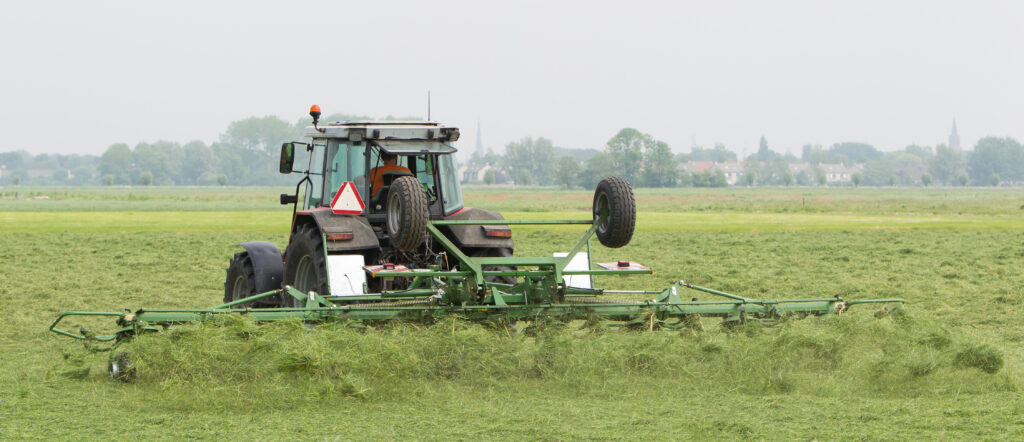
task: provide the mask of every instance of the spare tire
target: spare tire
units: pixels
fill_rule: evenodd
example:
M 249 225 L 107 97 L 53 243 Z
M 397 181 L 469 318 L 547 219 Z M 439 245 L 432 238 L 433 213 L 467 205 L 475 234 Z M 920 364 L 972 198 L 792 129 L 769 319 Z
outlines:
M 599 218 L 603 209 L 608 209 L 608 217 L 598 227 L 596 234 L 600 242 L 606 247 L 615 248 L 623 247 L 629 243 L 634 232 L 636 213 L 634 196 L 630 184 L 621 177 L 614 176 L 603 179 L 597 186 L 593 202 L 593 215 L 595 220 Z
M 402 176 L 395 179 L 388 190 L 386 206 L 386 228 L 393 247 L 402 251 L 412 251 L 421 245 L 426 232 L 426 226 L 429 216 L 426 196 L 420 182 L 412 176 Z

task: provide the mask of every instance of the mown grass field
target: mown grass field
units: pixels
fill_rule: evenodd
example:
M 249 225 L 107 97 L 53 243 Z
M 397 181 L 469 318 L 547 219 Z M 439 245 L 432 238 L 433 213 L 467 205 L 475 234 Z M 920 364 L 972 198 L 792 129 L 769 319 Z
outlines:
M 751 323 L 729 331 L 706 319 L 698 330 L 644 332 L 536 325 L 506 332 L 468 323 L 396 326 L 364 331 L 337 326 L 306 327 L 290 323 L 257 326 L 240 320 L 212 326 L 184 326 L 130 344 L 139 360 L 139 381 L 127 385 L 107 380 L 104 355 L 86 353 L 79 344 L 45 331 L 59 311 L 162 307 L 209 307 L 222 299 L 224 269 L 238 242 L 256 239 L 285 245 L 290 212 L 274 203 L 282 189 L 197 188 L 193 189 L 5 189 L 0 190 L 0 303 L 7 315 L 0 327 L 0 439 L 42 438 L 417 439 L 739 438 L 776 439 L 1019 439 L 1024 437 L 1024 323 L 1024 191 L 1017 189 L 691 189 L 638 191 L 639 223 L 633 243 L 619 250 L 595 248 L 596 259 L 632 259 L 654 268 L 654 276 L 599 277 L 598 286 L 623 289 L 660 289 L 679 279 L 754 297 L 822 297 L 838 293 L 850 299 L 903 297 L 908 306 L 883 315 L 874 307 L 856 306 L 845 316 L 774 324 Z M 592 194 L 582 191 L 471 188 L 466 191 L 467 204 L 501 211 L 513 219 L 587 218 Z M 516 227 L 517 256 L 566 250 L 579 228 Z

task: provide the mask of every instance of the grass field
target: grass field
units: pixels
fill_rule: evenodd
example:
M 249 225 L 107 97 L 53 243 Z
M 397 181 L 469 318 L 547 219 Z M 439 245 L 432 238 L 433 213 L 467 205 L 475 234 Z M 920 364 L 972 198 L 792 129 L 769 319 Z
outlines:
M 238 242 L 257 239 L 286 245 L 289 210 L 274 203 L 282 189 L 218 188 L 0 189 L 0 304 L 8 314 L 0 327 L 0 439 L 194 438 L 263 439 L 628 439 L 636 438 L 877 439 L 1019 439 L 1024 437 L 1024 323 L 1024 189 L 687 189 L 638 191 L 638 230 L 631 245 L 618 250 L 595 248 L 596 259 L 632 259 L 654 268 L 654 276 L 599 277 L 598 287 L 660 289 L 680 279 L 754 297 L 903 297 L 909 305 L 881 316 L 874 307 L 856 306 L 845 316 L 725 330 L 709 319 L 696 330 L 644 332 L 539 325 L 506 332 L 472 324 L 403 325 L 363 331 L 337 326 L 306 327 L 290 323 L 257 326 L 246 322 L 181 327 L 130 344 L 139 357 L 139 381 L 126 385 L 107 380 L 104 355 L 86 353 L 76 342 L 47 333 L 46 326 L 60 311 L 161 307 L 209 307 L 222 299 L 224 269 Z M 588 218 L 590 192 L 543 189 L 495 189 L 467 188 L 467 204 L 501 211 L 513 219 Z M 515 227 L 516 255 L 546 254 L 567 248 L 578 228 Z

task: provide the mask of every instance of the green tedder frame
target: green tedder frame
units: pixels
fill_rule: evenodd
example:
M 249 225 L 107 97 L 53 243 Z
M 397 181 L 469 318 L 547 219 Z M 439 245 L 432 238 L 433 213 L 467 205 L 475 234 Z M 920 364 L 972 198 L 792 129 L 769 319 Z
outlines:
M 844 300 L 839 294 L 832 298 L 760 300 L 731 294 L 679 281 L 664 290 L 617 291 L 566 286 L 562 276 L 651 274 L 648 268 L 565 270 L 573 257 L 590 244 L 590 239 L 609 215 L 606 208 L 600 214 L 592 220 L 534 221 L 487 220 L 483 221 L 431 221 L 427 226 L 428 233 L 459 263 L 455 270 L 445 270 L 438 266 L 426 269 L 369 272 L 371 277 L 381 278 L 412 277 L 412 282 L 407 289 L 356 296 L 324 296 L 315 292 L 303 293 L 289 286 L 205 309 L 142 309 L 119 312 L 64 312 L 48 328 L 55 333 L 84 341 L 93 350 L 108 350 L 140 333 L 161 330 L 173 324 L 200 322 L 226 315 L 242 315 L 258 322 L 296 319 L 308 322 L 346 321 L 358 324 L 397 320 L 431 321 L 454 315 L 470 320 L 511 322 L 546 317 L 562 320 L 605 319 L 625 326 L 649 328 L 678 328 L 699 317 L 720 317 L 729 324 L 750 319 L 777 319 L 797 315 L 839 315 L 852 305 L 870 303 L 903 303 L 903 299 Z M 447 225 L 590 225 L 565 257 L 470 257 L 460 251 L 437 227 Z M 84 316 L 115 317 L 119 328 L 111 334 L 97 335 L 84 330 L 73 332 L 58 327 L 64 319 Z M 251 308 L 243 305 L 271 296 L 293 296 L 305 307 L 293 308 Z M 719 297 L 711 301 L 686 300 L 679 294 L 683 287 Z M 653 296 L 649 300 L 635 301 L 603 299 L 605 294 L 628 294 Z M 518 278 L 516 284 L 488 282 L 485 277 L 509 276 Z M 516 270 L 484 270 L 485 267 L 508 267 Z

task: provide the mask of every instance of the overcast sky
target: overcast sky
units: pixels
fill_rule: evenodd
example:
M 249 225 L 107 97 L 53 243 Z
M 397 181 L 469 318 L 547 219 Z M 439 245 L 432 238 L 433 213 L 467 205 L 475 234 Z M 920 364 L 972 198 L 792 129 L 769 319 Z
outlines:
M 676 152 L 687 152 L 693 142 L 709 148 L 717 141 L 738 152 L 753 153 L 762 134 L 773 149 L 798 153 L 801 145 L 860 140 L 891 151 L 912 143 L 931 145 L 945 141 L 955 116 L 965 147 L 988 135 L 1024 137 L 1024 2 L 765 1 L 700 3 L 624 1 L 294 2 L 248 0 L 243 2 L 134 1 L 6 2 L 0 8 L 0 123 L 0 151 L 24 149 L 34 153 L 102 153 L 111 143 L 165 140 L 214 142 L 231 121 L 251 116 L 278 115 L 292 122 L 316 102 L 328 113 L 425 116 L 427 91 L 433 91 L 432 118 L 463 127 L 462 151 L 472 149 L 479 120 L 485 144 L 501 152 L 507 142 L 526 136 L 543 136 L 564 147 L 599 148 L 622 127 L 635 127 L 669 143 Z

